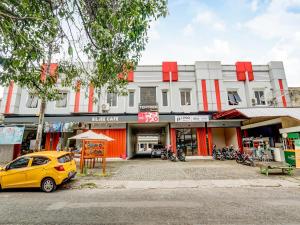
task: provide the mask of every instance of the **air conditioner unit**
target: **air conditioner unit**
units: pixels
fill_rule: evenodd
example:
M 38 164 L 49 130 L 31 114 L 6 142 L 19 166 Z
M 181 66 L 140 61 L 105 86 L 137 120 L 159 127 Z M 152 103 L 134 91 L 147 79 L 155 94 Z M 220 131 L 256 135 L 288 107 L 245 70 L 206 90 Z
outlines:
M 101 108 L 103 112 L 108 112 L 110 109 L 110 105 L 107 103 L 105 103 L 101 105 Z
M 253 98 L 251 99 L 252 105 L 253 106 L 255 106 L 257 103 L 255 98 Z

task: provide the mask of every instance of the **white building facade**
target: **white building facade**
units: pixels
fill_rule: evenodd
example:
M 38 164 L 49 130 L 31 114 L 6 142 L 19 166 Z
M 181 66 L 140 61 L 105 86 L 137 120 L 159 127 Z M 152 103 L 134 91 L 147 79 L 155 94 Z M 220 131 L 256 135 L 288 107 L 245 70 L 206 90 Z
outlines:
M 239 146 L 241 120 L 212 120 L 213 113 L 220 112 L 236 108 L 267 107 L 290 107 L 291 103 L 288 93 L 288 89 L 283 62 L 273 61 L 265 65 L 253 65 L 249 62 L 238 62 L 232 65 L 223 65 L 218 61 L 198 61 L 191 65 L 179 65 L 175 62 L 164 62 L 160 65 L 152 65 L 138 66 L 129 76 L 127 89 L 129 93 L 125 96 L 119 96 L 113 93 L 109 93 L 104 89 L 98 90 L 91 88 L 82 88 L 77 92 L 71 88 L 62 89 L 62 100 L 47 103 L 45 122 L 50 123 L 68 123 L 72 122 L 77 124 L 73 134 L 83 129 L 90 129 L 108 134 L 115 139 L 115 143 L 111 143 L 109 149 L 109 157 L 117 157 L 130 158 L 134 156 L 138 147 L 137 140 L 143 136 L 159 137 L 158 142 L 162 144 L 171 144 L 174 148 L 184 147 L 187 155 L 200 156 L 206 156 L 211 154 L 212 144 L 216 144 L 220 148 L 230 144 Z M 8 126 L 12 125 L 25 126 L 25 130 L 33 132 L 38 119 L 40 101 L 25 90 L 12 84 L 5 89 L 0 110 L 5 116 L 4 125 Z M 55 149 L 58 141 L 65 143 L 70 133 L 65 133 L 61 132 L 49 132 L 44 135 L 44 149 Z M 92 100 L 98 98 L 97 102 Z

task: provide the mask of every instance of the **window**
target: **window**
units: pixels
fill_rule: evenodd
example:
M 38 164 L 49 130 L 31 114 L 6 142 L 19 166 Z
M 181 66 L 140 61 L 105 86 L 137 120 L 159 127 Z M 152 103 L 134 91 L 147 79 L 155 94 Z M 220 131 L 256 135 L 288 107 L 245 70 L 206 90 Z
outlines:
M 129 94 L 129 107 L 134 107 L 134 91 L 130 91 Z
M 32 163 L 31 167 L 32 166 L 36 166 L 43 165 L 47 164 L 50 160 L 46 157 L 34 157 Z
M 66 154 L 58 158 L 58 162 L 61 163 L 66 163 L 71 161 L 72 159 L 71 155 L 70 154 Z
M 28 97 L 26 104 L 26 107 L 29 108 L 37 108 L 38 102 L 38 97 L 32 94 L 29 94 Z
M 117 105 L 117 94 L 115 93 L 107 93 L 107 103 L 112 107 L 118 106 Z
M 29 158 L 27 157 L 24 157 L 20 158 L 10 164 L 9 165 L 8 169 L 14 169 L 23 168 L 27 167 L 27 166 L 29 162 Z
M 181 105 L 191 105 L 191 103 L 190 90 L 183 90 L 180 92 L 181 96 Z
M 256 102 L 254 102 L 258 105 L 264 105 L 266 104 L 265 99 L 264 91 L 254 91 L 254 94 Z
M 65 108 L 67 105 L 67 101 L 68 93 L 66 92 L 62 92 L 61 94 L 60 92 L 60 96 L 59 98 L 56 102 L 56 107 L 59 108 Z
M 228 104 L 231 105 L 238 105 L 239 103 L 240 101 L 241 103 L 241 99 L 237 92 L 238 91 L 229 91 L 227 92 L 228 96 Z
M 167 90 L 163 90 L 162 93 L 162 105 L 164 106 L 168 106 L 168 91 Z
M 156 103 L 156 88 L 154 87 L 141 87 L 140 92 L 141 102 L 142 104 L 155 105 Z

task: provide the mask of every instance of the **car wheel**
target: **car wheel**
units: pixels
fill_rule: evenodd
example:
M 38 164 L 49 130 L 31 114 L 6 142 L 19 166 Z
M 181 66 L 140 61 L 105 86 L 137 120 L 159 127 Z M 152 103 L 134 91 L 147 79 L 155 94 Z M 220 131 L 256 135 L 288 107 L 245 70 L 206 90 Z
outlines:
M 55 181 L 51 178 L 45 178 L 41 183 L 41 188 L 44 192 L 48 193 L 52 192 L 56 190 L 56 185 Z

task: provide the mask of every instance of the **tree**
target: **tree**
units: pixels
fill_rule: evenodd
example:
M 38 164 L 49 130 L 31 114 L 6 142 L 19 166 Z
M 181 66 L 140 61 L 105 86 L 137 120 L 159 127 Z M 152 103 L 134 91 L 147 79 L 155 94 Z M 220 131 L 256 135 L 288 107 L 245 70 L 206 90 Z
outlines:
M 46 102 L 58 99 L 61 86 L 76 87 L 75 82 L 79 81 L 82 86 L 93 85 L 96 89 L 105 86 L 111 91 L 122 92 L 127 84 L 126 79 L 119 79 L 118 74 L 122 73 L 125 78 L 128 72 L 136 66 L 147 43 L 147 32 L 151 22 L 167 14 L 167 0 L 1 0 L 0 5 L 0 85 L 8 85 L 11 79 L 18 85 L 38 96 L 41 101 L 37 139 L 37 148 L 40 149 L 40 141 L 43 125 L 43 121 Z M 49 67 L 53 57 L 59 58 L 58 74 L 63 76 L 61 84 L 57 84 L 56 76 L 50 76 Z M 92 69 L 87 67 L 83 60 L 93 61 Z M 46 73 L 46 79 L 41 79 L 41 72 Z M 42 64 L 46 65 L 46 71 L 42 71 Z

